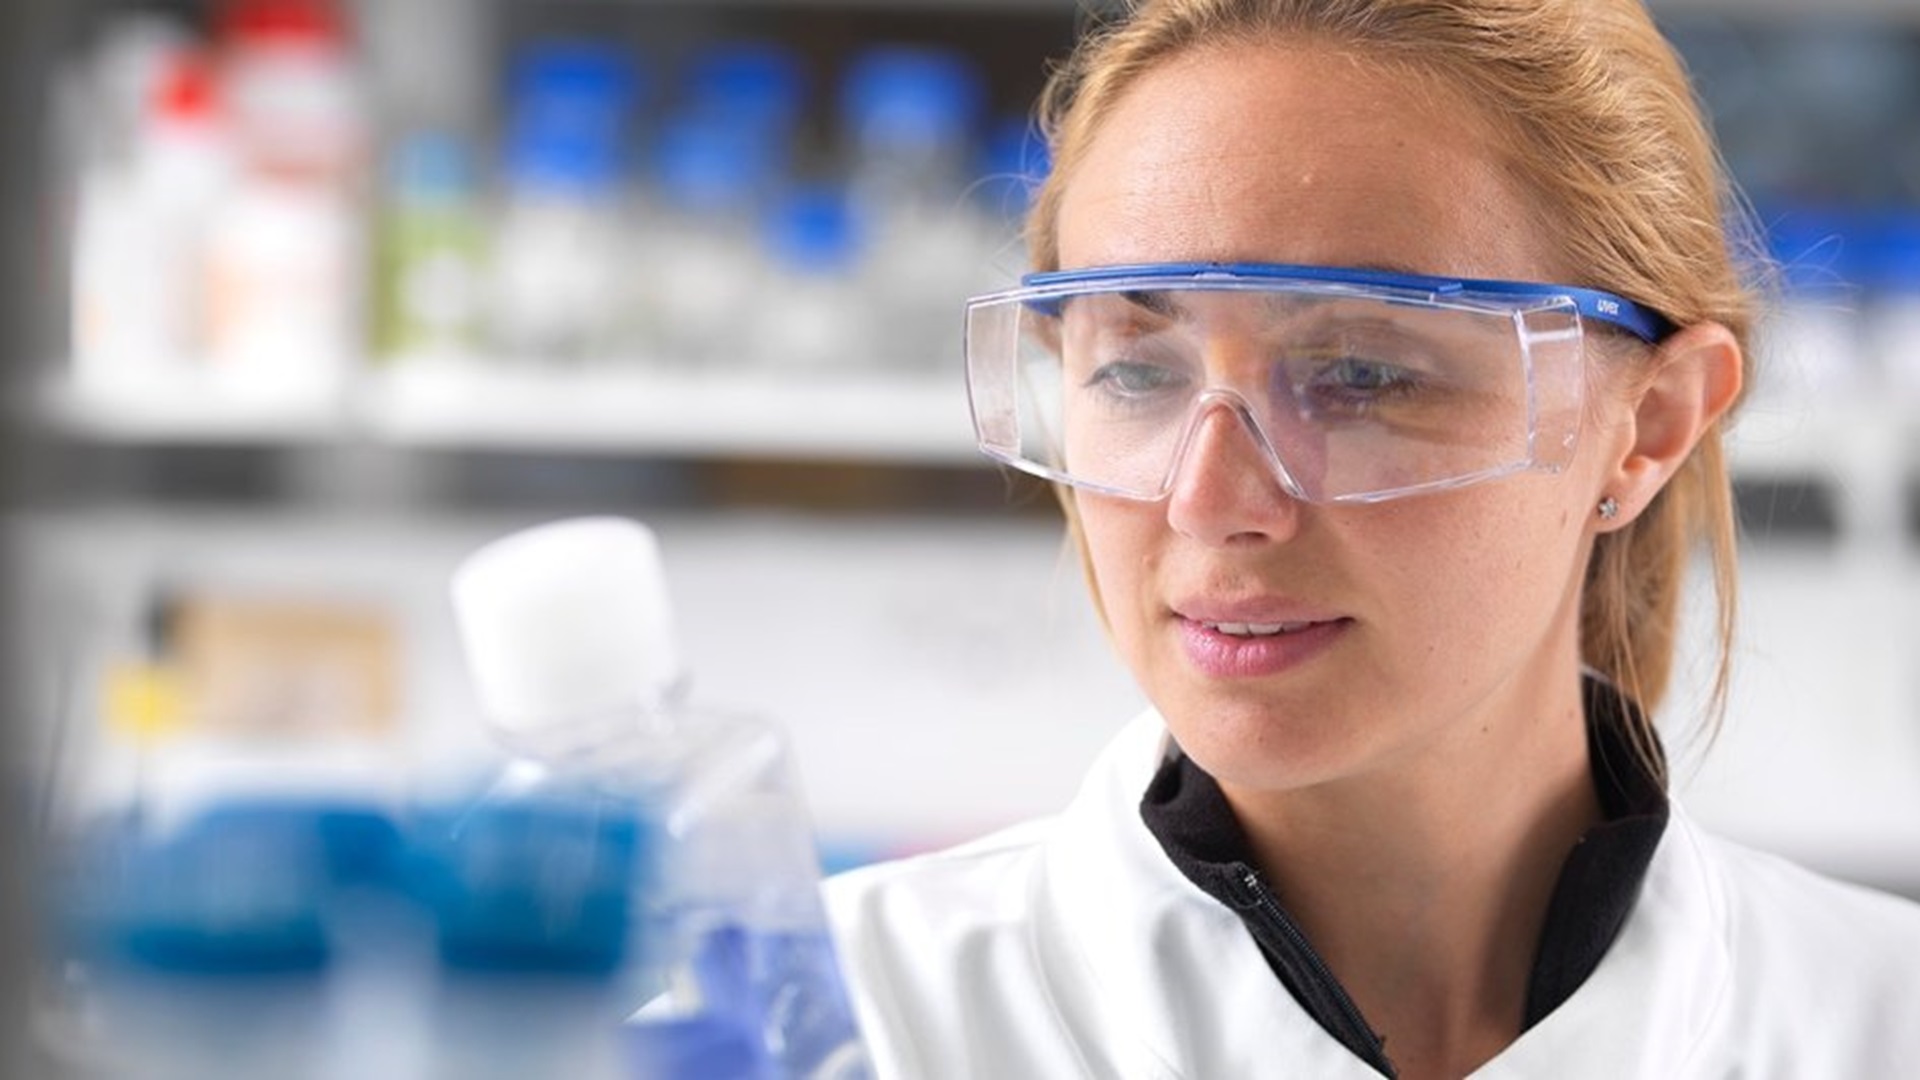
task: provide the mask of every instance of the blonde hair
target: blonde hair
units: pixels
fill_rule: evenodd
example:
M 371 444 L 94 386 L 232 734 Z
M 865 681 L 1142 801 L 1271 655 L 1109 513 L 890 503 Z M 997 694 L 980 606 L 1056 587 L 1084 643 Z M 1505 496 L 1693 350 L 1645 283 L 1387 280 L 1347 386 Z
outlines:
M 1735 254 L 1758 250 L 1677 56 L 1637 0 L 1143 0 L 1126 17 L 1089 35 L 1049 80 L 1039 115 L 1055 163 L 1028 219 L 1028 246 L 1037 270 L 1057 269 L 1056 221 L 1063 193 L 1108 114 L 1142 74 L 1169 58 L 1203 47 L 1293 41 L 1324 45 L 1429 77 L 1480 103 L 1513 147 L 1509 168 L 1548 216 L 1573 283 L 1605 288 L 1651 307 L 1681 326 L 1713 321 L 1729 328 L 1748 358 L 1758 300 L 1740 274 Z M 1716 423 L 1660 493 L 1632 523 L 1598 537 L 1586 571 L 1580 620 L 1581 657 L 1642 707 L 1632 738 L 1650 766 L 1665 771 L 1650 717 L 1671 684 L 1683 576 L 1696 544 L 1704 544 L 1712 563 L 1719 636 L 1707 731 L 1716 730 L 1725 707 L 1736 610 L 1736 530 L 1720 428 Z M 1653 350 L 1623 354 L 1626 384 L 1652 375 Z M 1062 497 L 1076 532 L 1071 498 Z

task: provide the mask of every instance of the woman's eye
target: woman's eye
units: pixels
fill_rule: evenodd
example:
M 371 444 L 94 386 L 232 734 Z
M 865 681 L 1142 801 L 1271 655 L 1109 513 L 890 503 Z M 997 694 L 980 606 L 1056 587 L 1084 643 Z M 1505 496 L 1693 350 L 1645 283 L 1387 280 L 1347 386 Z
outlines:
M 1315 362 L 1295 384 L 1297 393 L 1309 407 L 1321 410 L 1361 410 L 1392 403 L 1407 403 L 1427 389 L 1427 380 L 1421 372 L 1402 364 L 1356 356 L 1340 356 Z
M 1123 398 L 1147 398 L 1182 389 L 1189 379 L 1184 373 L 1161 365 L 1137 362 L 1115 361 L 1103 365 L 1094 371 L 1084 384 L 1089 388 L 1098 388 Z
M 1377 395 L 1412 388 L 1417 382 L 1416 377 L 1406 369 L 1394 364 L 1351 357 L 1347 357 L 1321 368 L 1312 381 L 1316 386 L 1359 394 Z

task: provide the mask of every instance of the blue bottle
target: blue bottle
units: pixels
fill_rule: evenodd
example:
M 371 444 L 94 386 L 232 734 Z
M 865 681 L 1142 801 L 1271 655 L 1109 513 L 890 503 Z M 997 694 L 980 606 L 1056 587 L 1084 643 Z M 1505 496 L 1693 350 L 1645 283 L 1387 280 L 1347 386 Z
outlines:
M 408 866 L 409 891 L 427 913 L 434 975 L 426 989 L 429 1076 L 466 1080 L 561 1075 L 587 1080 L 622 1080 L 634 1074 L 625 1064 L 618 1031 L 638 990 L 627 975 L 636 967 L 638 922 L 631 907 L 647 883 L 649 857 L 644 823 L 635 800 L 520 763 L 476 800 L 422 808 L 413 824 Z
M 395 846 L 394 827 L 384 815 L 362 807 L 268 798 L 223 802 L 177 825 L 158 828 L 134 814 L 96 820 L 68 845 L 55 872 L 55 918 L 71 1004 L 61 1017 L 68 1028 L 50 1050 L 85 1073 L 158 1080 L 224 1075 L 331 1076 L 342 1057 L 337 1048 L 340 895 L 383 877 Z

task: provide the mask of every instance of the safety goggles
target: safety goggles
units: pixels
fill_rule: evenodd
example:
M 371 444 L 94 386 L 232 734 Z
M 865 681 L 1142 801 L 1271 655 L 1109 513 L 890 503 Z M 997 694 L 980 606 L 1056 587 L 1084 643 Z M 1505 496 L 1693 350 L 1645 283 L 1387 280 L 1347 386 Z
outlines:
M 1651 344 L 1673 330 L 1665 318 L 1622 297 L 1591 289 L 1519 282 L 1451 279 L 1359 269 L 1261 264 L 1155 264 L 1028 274 L 1021 287 L 973 299 L 967 305 L 966 352 L 969 393 L 976 434 L 984 454 L 1029 473 L 1086 490 L 1140 500 L 1165 498 L 1205 417 L 1222 408 L 1237 416 L 1287 493 L 1310 502 L 1364 503 L 1461 486 L 1527 470 L 1558 471 L 1572 458 L 1585 390 L 1583 333 L 1590 322 L 1615 327 Z

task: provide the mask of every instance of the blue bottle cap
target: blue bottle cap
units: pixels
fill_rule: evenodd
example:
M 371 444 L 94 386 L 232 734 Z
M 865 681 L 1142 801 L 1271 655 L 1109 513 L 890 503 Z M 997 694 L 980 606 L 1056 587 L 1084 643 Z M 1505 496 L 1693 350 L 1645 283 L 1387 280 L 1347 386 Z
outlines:
M 780 265 L 805 273 L 833 274 L 851 271 L 861 253 L 857 219 L 843 191 L 829 186 L 807 186 L 791 190 L 776 202 L 766 216 L 764 242 L 770 256 Z
M 553 39 L 531 43 L 520 50 L 512 61 L 508 85 L 510 110 L 559 106 L 603 110 L 624 115 L 638 106 L 642 88 L 642 72 L 636 57 L 629 51 L 600 41 Z
M 985 85 L 978 68 L 966 56 L 950 50 L 901 46 L 882 46 L 857 55 L 842 86 L 842 112 L 851 134 L 859 141 L 879 145 L 919 145 L 961 142 L 970 138 L 985 104 Z
M 682 208 L 698 210 L 738 209 L 764 191 L 774 171 L 774 147 L 753 128 L 724 122 L 710 115 L 682 115 L 669 122 L 662 130 L 655 147 L 653 167 L 655 184 L 667 201 Z
M 623 170 L 625 150 L 640 91 L 640 72 L 634 57 L 625 50 L 599 42 L 557 40 L 530 44 L 516 56 L 509 81 L 505 144 L 506 170 L 514 183 L 592 194 L 603 193 L 619 183 Z
M 507 134 L 505 171 L 511 185 L 522 188 L 557 191 L 594 199 L 617 191 L 624 177 L 625 163 L 623 150 L 617 139 L 567 132 L 531 122 L 515 125 Z
M 709 47 L 694 57 L 684 74 L 686 111 L 717 117 L 721 122 L 746 124 L 776 134 L 789 130 L 798 120 L 807 102 L 807 79 L 801 58 L 793 49 L 770 41 L 730 41 Z

